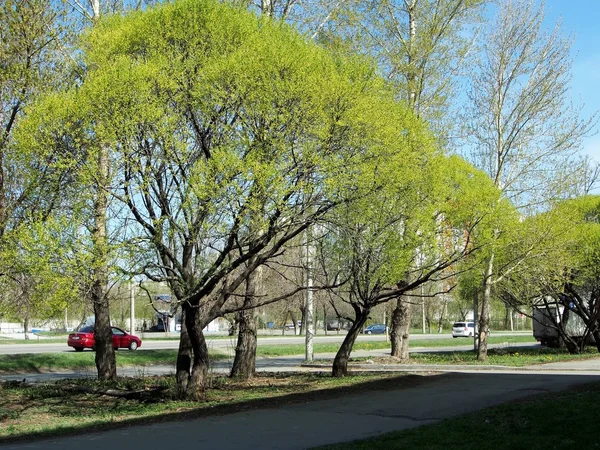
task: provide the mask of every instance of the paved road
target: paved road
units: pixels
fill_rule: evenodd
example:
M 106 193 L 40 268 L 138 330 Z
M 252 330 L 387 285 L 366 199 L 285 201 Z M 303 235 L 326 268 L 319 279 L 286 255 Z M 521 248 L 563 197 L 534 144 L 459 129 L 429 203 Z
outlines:
M 541 393 L 559 391 L 579 384 L 600 380 L 600 372 L 594 375 L 521 373 L 498 374 L 487 373 L 448 373 L 431 377 L 427 382 L 408 389 L 374 392 L 330 400 L 286 405 L 279 408 L 259 410 L 185 421 L 175 421 L 145 426 L 135 426 L 99 433 L 20 444 L 0 445 L 0 449 L 88 450 L 127 449 L 162 450 L 173 447 L 191 449 L 224 450 L 278 449 L 293 450 L 305 449 L 320 445 L 366 438 L 390 431 L 412 428 L 508 401 Z
M 0 354 L 42 353 L 59 352 L 74 352 L 74 350 L 66 345 L 66 337 L 64 343 L 44 343 L 42 339 L 33 343 L 9 344 L 0 344 Z M 179 339 L 144 338 L 142 344 L 139 350 L 150 350 L 177 349 L 179 345 Z M 304 336 L 291 337 L 259 337 L 259 345 L 282 345 L 301 344 L 305 342 Z M 207 341 L 208 348 L 221 349 L 234 349 L 236 344 L 235 338 L 212 337 L 208 336 Z M 329 336 L 315 336 L 314 343 L 342 342 L 344 335 L 331 335 Z M 381 335 L 375 336 L 360 336 L 359 341 L 380 341 L 385 340 L 385 336 Z
M 108 432 L 25 443 L 0 445 L 0 449 L 90 450 L 127 449 L 161 450 L 172 446 L 172 439 L 177 436 L 177 447 L 216 450 L 285 449 L 304 449 L 319 445 L 361 439 L 390 431 L 415 427 L 508 401 L 540 393 L 557 391 L 588 382 L 600 382 L 600 358 L 587 360 L 555 363 L 522 368 L 457 366 L 449 367 L 406 365 L 383 367 L 367 363 L 360 369 L 405 371 L 428 377 L 425 382 L 413 388 L 348 396 L 339 399 L 287 405 L 277 408 L 244 412 L 187 421 L 178 420 L 157 424 L 116 429 Z M 258 362 L 259 370 L 330 370 L 326 368 L 298 367 L 303 358 L 294 356 L 278 358 L 260 358 Z M 385 354 L 381 351 L 355 351 L 356 356 Z M 145 368 L 150 374 L 152 370 L 172 371 L 172 367 Z M 215 370 L 227 370 L 228 363 L 219 362 Z M 80 376 L 95 376 L 80 372 Z M 326 358 L 332 355 L 318 355 Z
M 331 360 L 335 357 L 335 353 L 317 353 L 315 357 L 315 363 L 311 366 L 305 365 L 305 357 L 301 355 L 294 355 L 278 357 L 259 357 L 256 361 L 257 371 L 266 372 L 322 371 L 329 372 Z M 31 382 L 46 381 L 68 378 L 93 378 L 97 376 L 95 370 L 89 369 L 83 369 L 76 371 L 60 371 L 37 373 L 25 373 L 5 375 L 0 375 L 0 381 L 19 380 L 26 379 Z M 359 369 L 367 370 L 403 371 L 416 372 L 446 371 L 451 370 L 472 371 L 474 366 L 437 366 L 433 368 L 429 365 L 402 365 L 380 366 L 367 362 Z M 171 365 L 157 365 L 117 368 L 118 376 L 163 375 L 173 374 L 175 370 L 175 362 Z M 416 347 L 411 349 L 410 353 L 471 350 L 471 345 L 450 347 Z M 384 357 L 389 356 L 389 350 L 381 349 L 379 350 L 357 350 L 352 352 L 352 357 Z M 228 360 L 220 360 L 212 363 L 210 370 L 219 373 L 230 373 L 233 361 L 233 356 Z M 517 344 L 490 344 L 489 348 L 505 347 L 507 345 L 513 346 Z M 539 346 L 538 343 L 525 343 L 517 345 L 521 347 Z M 513 371 L 516 369 L 501 367 L 492 367 L 491 370 L 506 370 Z M 486 370 L 486 368 L 478 368 L 477 371 Z
M 39 341 L 25 344 L 4 344 L 0 343 L 0 354 L 44 353 L 59 352 L 73 352 L 74 350 L 66 345 L 66 338 L 64 343 L 44 343 L 41 338 Z M 179 342 L 177 339 L 144 338 L 140 351 L 145 350 L 172 349 L 178 348 Z M 286 337 L 276 336 L 263 336 L 259 338 L 259 346 L 268 345 L 302 344 L 306 341 L 304 336 L 290 336 Z M 230 339 L 214 336 L 207 336 L 207 343 L 211 348 L 218 349 L 231 349 L 235 348 L 235 339 Z M 319 343 L 342 342 L 345 334 L 341 334 L 319 335 L 314 337 L 314 343 Z M 451 339 L 451 335 L 447 333 L 442 335 L 438 334 L 412 335 L 410 340 Z M 385 335 L 360 335 L 357 341 L 380 341 L 385 340 Z M 494 333 L 494 337 L 501 336 L 530 335 L 531 332 L 514 332 Z M 465 347 L 472 347 L 472 340 L 464 338 Z

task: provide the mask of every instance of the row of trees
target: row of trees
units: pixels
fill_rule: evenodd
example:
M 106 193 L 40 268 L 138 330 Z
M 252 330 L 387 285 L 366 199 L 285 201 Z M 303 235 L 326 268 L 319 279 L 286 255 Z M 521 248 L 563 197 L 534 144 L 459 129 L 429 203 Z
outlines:
M 176 378 L 181 396 L 201 397 L 210 363 L 202 329 L 216 317 L 235 313 L 240 330 L 233 375 L 253 376 L 256 335 L 254 312 L 259 306 L 288 299 L 308 289 L 303 274 L 309 249 L 312 291 L 320 291 L 352 325 L 334 361 L 333 375 L 345 376 L 352 345 L 375 306 L 396 301 L 392 322 L 392 355 L 407 359 L 412 304 L 426 285 L 429 295 L 447 292 L 458 284 L 461 293 L 479 299 L 479 330 L 488 330 L 490 301 L 494 295 L 517 308 L 539 296 L 541 280 L 554 279 L 554 286 L 574 286 L 572 260 L 563 258 L 560 271 L 547 262 L 552 249 L 573 255 L 578 246 L 562 241 L 570 229 L 557 225 L 581 219 L 576 208 L 554 207 L 555 202 L 586 191 L 590 166 L 577 153 L 581 139 L 595 123 L 579 119 L 577 110 L 568 107 L 569 41 L 543 27 L 543 8 L 525 0 L 499 2 L 497 21 L 481 31 L 478 26 L 487 3 L 472 0 L 296 2 L 292 1 L 230 2 L 180 0 L 156 6 L 72 3 L 72 9 L 35 0 L 13 0 L 2 5 L 2 139 L 0 143 L 0 229 L 4 283 L 23 287 L 21 310 L 52 316 L 73 301 L 90 300 L 96 317 L 96 362 L 99 378 L 115 378 L 116 367 L 110 334 L 110 285 L 119 279 L 136 278 L 166 283 L 182 309 L 183 319 Z M 266 295 L 260 288 L 264 276 L 282 280 L 280 291 Z M 455 94 L 461 75 L 471 79 L 466 100 Z M 487 335 L 480 332 L 478 358 L 487 358 Z M 528 285 L 527 297 L 516 291 Z

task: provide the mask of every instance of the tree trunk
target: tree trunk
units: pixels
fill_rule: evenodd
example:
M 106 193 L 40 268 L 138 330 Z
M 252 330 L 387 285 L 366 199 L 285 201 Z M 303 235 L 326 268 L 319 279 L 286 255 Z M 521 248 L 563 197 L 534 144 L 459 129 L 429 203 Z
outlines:
M 402 320 L 401 326 L 402 338 L 401 344 L 400 359 L 403 361 L 408 361 L 410 357 L 409 352 L 409 340 L 413 309 L 411 303 L 407 301 L 406 304 L 406 313 Z
M 198 401 L 204 399 L 204 396 L 207 382 L 209 363 L 208 349 L 205 338 L 202 331 L 203 326 L 200 320 L 199 306 L 187 306 L 187 310 L 185 314 L 186 325 L 193 353 L 191 373 L 188 378 L 187 385 L 185 390 L 187 399 Z M 177 387 L 181 390 L 181 385 Z
M 595 344 L 598 351 L 600 354 L 600 330 L 595 330 L 592 334 L 594 338 Z
M 187 387 L 192 363 L 193 351 L 186 323 L 186 307 L 182 307 L 182 316 L 181 331 L 176 366 L 176 374 L 177 398 L 184 399 L 186 395 Z
M 412 306 L 406 297 L 402 296 L 397 299 L 397 303 L 392 315 L 390 340 L 391 338 L 391 356 L 404 360 L 409 360 L 409 346 L 408 342 L 410 333 L 410 329 L 412 314 Z
M 237 312 L 239 329 L 237 344 L 235 351 L 235 356 L 230 376 L 247 380 L 255 376 L 256 366 L 257 332 L 256 327 L 256 318 L 255 309 L 251 309 Z
M 363 311 L 353 324 L 344 339 L 334 359 L 332 369 L 332 377 L 343 377 L 348 375 L 348 362 L 354 344 L 361 330 L 368 319 L 369 311 Z
M 93 269 L 93 276 L 91 294 L 95 316 L 95 361 L 98 373 L 98 380 L 116 380 L 116 361 L 112 338 L 108 292 L 108 253 L 107 220 L 108 198 L 107 194 L 108 176 L 108 151 L 104 148 L 100 148 L 98 155 L 98 181 L 95 187 L 94 212 L 94 227 L 92 233 L 93 250 L 94 254 Z
M 115 380 L 117 376 L 116 369 L 116 360 L 115 353 L 112 341 L 112 334 L 110 322 L 109 305 L 108 297 L 106 295 L 102 296 L 105 292 L 104 286 L 100 286 L 97 280 L 93 285 L 92 296 L 94 300 L 95 328 L 94 336 L 95 344 L 95 362 L 99 380 Z
M 306 305 L 304 305 L 300 308 L 301 314 L 300 323 L 298 327 L 298 329 L 296 333 L 298 335 L 303 335 L 305 331 L 306 323 Z
M 482 361 L 487 361 L 488 341 L 487 342 L 490 317 L 490 311 L 492 280 L 494 265 L 494 254 L 492 254 L 487 260 L 485 272 L 483 280 L 483 294 L 481 300 L 481 312 L 479 317 L 478 336 L 477 360 Z
M 24 339 L 27 340 L 29 340 L 29 316 L 27 313 L 26 315 L 23 322 L 24 335 Z
M 247 380 L 255 376 L 256 366 L 257 333 L 256 320 L 256 310 L 253 308 L 240 311 L 236 315 L 236 319 L 239 329 L 238 337 L 233 365 L 231 372 L 231 377 L 235 377 Z M 260 267 L 247 277 L 245 284 L 245 290 L 244 307 L 247 308 L 254 305 L 259 284 L 262 277 Z
M 446 317 L 447 311 L 447 305 L 448 301 L 447 297 L 444 293 L 442 296 L 442 308 L 439 319 L 438 324 L 437 333 L 440 334 L 443 332 L 443 325 Z

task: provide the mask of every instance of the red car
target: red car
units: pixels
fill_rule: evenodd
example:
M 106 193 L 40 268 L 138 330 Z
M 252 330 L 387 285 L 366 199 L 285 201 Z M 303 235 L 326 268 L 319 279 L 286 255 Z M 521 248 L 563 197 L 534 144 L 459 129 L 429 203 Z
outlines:
M 79 332 L 71 333 L 68 337 L 67 345 L 75 349 L 75 351 L 82 351 L 86 348 L 95 349 L 94 329 L 92 325 L 82 328 Z M 123 348 L 127 348 L 130 350 L 135 350 L 142 345 L 141 339 L 136 336 L 132 335 L 117 327 L 112 327 L 112 335 L 113 345 L 115 349 Z

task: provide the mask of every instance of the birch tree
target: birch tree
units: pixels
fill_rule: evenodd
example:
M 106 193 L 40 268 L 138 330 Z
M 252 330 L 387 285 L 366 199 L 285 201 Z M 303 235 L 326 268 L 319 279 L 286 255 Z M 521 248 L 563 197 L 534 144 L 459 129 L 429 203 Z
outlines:
M 579 167 L 578 154 L 582 138 L 590 131 L 593 121 L 580 119 L 579 109 L 571 104 L 568 97 L 572 60 L 570 53 L 571 39 L 563 35 L 560 24 L 549 30 L 544 25 L 544 5 L 530 0 L 505 0 L 500 2 L 495 18 L 482 38 L 481 54 L 472 72 L 465 119 L 469 158 L 476 166 L 487 173 L 506 199 L 512 202 L 525 215 L 546 208 L 551 201 L 574 193 L 580 180 L 577 171 Z M 489 252 L 483 264 L 483 275 L 479 321 L 479 336 L 478 359 L 487 359 L 487 334 L 492 287 L 508 273 L 514 270 L 536 250 L 532 248 L 499 267 L 495 264 L 498 238 L 506 231 L 497 226 L 488 246 Z
M 352 2 L 351 7 L 337 16 L 338 27 L 333 30 L 352 42 L 353 47 L 364 53 L 374 57 L 382 74 L 393 84 L 396 97 L 407 103 L 414 113 L 428 122 L 442 143 L 447 140 L 454 126 L 449 113 L 452 108 L 458 74 L 465 64 L 471 45 L 467 28 L 475 29 L 480 7 L 486 2 L 481 0 L 386 0 L 382 1 Z M 397 298 L 397 305 L 392 316 L 391 336 L 393 356 L 401 357 L 401 342 L 407 342 L 402 331 L 410 329 L 411 315 L 407 297 Z
M 429 122 L 438 135 L 446 134 L 449 122 L 447 112 L 452 105 L 457 82 L 457 76 L 463 69 L 472 48 L 472 36 L 477 30 L 479 11 L 486 0 L 382 0 L 384 1 L 349 2 L 335 17 L 331 32 L 338 34 L 351 43 L 352 47 L 374 58 L 382 75 L 393 83 L 397 97 L 405 101 L 415 113 Z
M 90 293 L 94 309 L 96 350 L 95 359 L 99 379 L 116 379 L 116 361 L 112 341 L 109 307 L 109 275 L 110 245 L 108 231 L 108 211 L 111 186 L 110 157 L 110 148 L 100 145 L 89 145 L 85 148 L 73 148 L 72 142 L 53 140 L 49 147 L 82 164 L 65 163 L 70 169 L 78 165 L 79 170 L 76 183 L 87 192 L 93 192 L 89 213 L 92 220 L 86 222 L 89 230 L 93 257 L 90 263 L 92 275 Z M 141 1 L 129 2 L 125 1 L 77 0 L 67 0 L 64 5 L 62 18 L 65 24 L 70 24 L 75 32 L 81 34 L 95 25 L 102 15 L 140 6 L 145 3 Z M 82 66 L 73 56 L 74 52 L 63 41 L 57 43 L 64 55 L 72 59 L 71 66 L 80 78 L 85 78 L 87 68 Z M 33 142 L 30 148 L 36 148 L 40 156 L 45 150 Z M 43 2 L 42 8 L 52 9 Z M 57 109 L 64 112 L 64 106 Z M 62 167 L 55 162 L 54 167 Z M 50 130 L 45 136 L 51 135 Z

